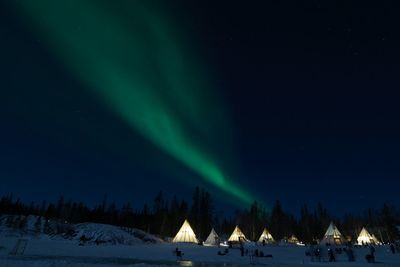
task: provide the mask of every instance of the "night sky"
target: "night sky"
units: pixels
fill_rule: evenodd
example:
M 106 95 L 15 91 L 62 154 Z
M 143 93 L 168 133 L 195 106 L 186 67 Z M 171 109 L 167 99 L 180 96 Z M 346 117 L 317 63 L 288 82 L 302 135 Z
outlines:
M 386 202 L 399 205 L 400 97 L 400 38 L 398 9 L 389 1 L 292 1 L 157 1 L 71 1 L 69 5 L 76 16 L 68 16 L 67 12 L 44 7 L 49 0 L 37 1 L 2 1 L 0 5 L 0 181 L 0 194 L 13 193 L 26 201 L 56 200 L 60 195 L 94 204 L 99 203 L 105 194 L 118 203 L 129 201 L 138 206 L 153 199 L 158 190 L 189 199 L 194 186 L 199 185 L 211 191 L 220 205 L 240 205 L 254 199 L 268 206 L 278 198 L 289 211 L 296 211 L 304 202 L 312 206 L 320 201 L 335 213 L 377 207 Z M 35 2 L 36 8 L 24 7 L 18 6 L 25 2 Z M 160 117 L 169 122 L 160 126 Z M 65 19 L 56 12 L 65 12 Z

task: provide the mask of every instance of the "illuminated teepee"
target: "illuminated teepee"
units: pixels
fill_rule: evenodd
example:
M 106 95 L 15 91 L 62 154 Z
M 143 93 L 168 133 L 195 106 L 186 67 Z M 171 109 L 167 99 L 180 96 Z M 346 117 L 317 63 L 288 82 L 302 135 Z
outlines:
M 272 236 L 266 228 L 264 228 L 264 229 L 258 241 L 258 242 L 262 243 L 263 242 L 268 243 L 272 243 L 274 242 L 274 238 Z
M 216 230 L 212 229 L 209 235 L 205 241 L 204 240 L 204 245 L 209 246 L 215 246 L 219 244 L 219 237 L 215 231 Z
M 293 234 L 290 238 L 287 239 L 287 243 L 294 244 L 300 244 L 300 242 L 298 238 Z
M 331 222 L 323 238 L 320 243 L 325 244 L 342 244 L 344 243 L 344 239 L 342 235 L 338 229 L 334 224 L 335 223 Z
M 377 238 L 373 235 L 370 234 L 364 226 L 361 231 L 357 239 L 357 244 L 359 245 L 376 244 L 376 245 L 380 244 L 380 243 Z
M 186 219 L 180 229 L 176 235 L 173 240 L 174 243 L 180 242 L 193 243 L 198 243 L 198 241 L 195 235 L 195 234 L 187 220 Z
M 235 242 L 248 241 L 243 233 L 238 226 L 236 226 L 233 232 L 229 238 L 228 241 L 233 242 Z

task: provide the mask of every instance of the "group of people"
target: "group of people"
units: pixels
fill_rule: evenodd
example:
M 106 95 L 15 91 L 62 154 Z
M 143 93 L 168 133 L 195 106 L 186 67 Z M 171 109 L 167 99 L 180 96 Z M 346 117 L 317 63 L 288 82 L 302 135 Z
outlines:
M 355 254 L 353 249 L 350 245 L 345 247 L 319 246 L 312 245 L 306 252 L 306 256 L 310 256 L 312 261 L 316 261 L 327 260 L 330 262 L 336 262 L 336 255 L 346 253 L 347 258 L 349 262 L 355 262 Z M 263 257 L 272 258 L 272 254 L 264 254 L 264 252 L 258 249 L 253 250 L 245 249 L 242 243 L 240 245 L 240 252 L 241 256 L 249 256 L 253 258 Z M 369 253 L 364 257 L 368 263 L 375 263 L 375 253 L 376 249 L 373 245 L 369 245 Z M 390 250 L 394 255 L 400 248 L 399 244 L 390 244 Z M 179 261 L 183 256 L 183 252 L 177 248 L 173 251 Z M 229 250 L 230 249 L 226 248 L 222 251 L 218 251 L 217 255 L 223 256 L 229 254 Z M 232 244 L 230 247 L 232 248 Z
M 249 251 L 248 249 L 244 249 L 244 248 L 242 245 L 240 248 L 241 256 L 260 257 L 267 257 L 272 258 L 272 255 L 270 254 L 264 254 L 264 252 L 258 249 L 253 250 Z
M 240 244 L 240 254 L 243 258 L 243 256 L 257 257 L 263 257 L 272 258 L 272 255 L 270 254 L 264 254 L 264 252 L 258 249 L 253 250 L 245 249 L 243 245 L 244 244 Z M 217 254 L 221 256 L 228 255 L 230 249 L 226 248 L 222 251 L 218 251 Z M 231 247 L 232 249 L 232 246 Z
M 307 252 L 306 250 L 306 255 L 311 257 L 311 261 L 319 261 L 326 260 L 330 262 L 335 262 L 337 257 L 337 255 L 344 253 L 345 253 L 349 262 L 354 262 L 355 260 L 355 254 L 353 249 L 351 246 L 347 246 L 342 248 L 341 247 L 321 246 L 311 246 L 309 250 Z M 369 253 L 365 255 L 365 258 L 368 263 L 372 263 L 375 262 L 375 251 L 376 251 L 374 246 L 370 245 L 369 248 Z

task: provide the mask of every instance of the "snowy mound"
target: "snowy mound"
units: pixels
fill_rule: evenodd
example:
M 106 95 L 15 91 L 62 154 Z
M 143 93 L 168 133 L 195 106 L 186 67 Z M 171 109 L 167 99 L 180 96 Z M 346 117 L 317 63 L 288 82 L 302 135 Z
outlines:
M 70 224 L 63 221 L 46 219 L 42 217 L 29 215 L 29 216 L 5 215 L 0 216 L 0 236 L 7 237 L 28 237 L 38 239 L 50 239 L 54 240 L 59 239 L 67 239 L 80 241 L 81 243 L 88 244 L 117 244 L 130 245 L 148 243 L 161 243 L 162 240 L 152 235 L 140 230 L 132 228 L 124 228 L 116 226 L 104 224 L 92 223 Z
M 75 230 L 74 239 L 86 241 L 89 243 L 93 243 L 100 244 L 104 243 L 113 244 L 121 244 L 130 245 L 143 243 L 143 241 L 135 236 L 120 228 L 115 226 L 103 224 L 91 223 L 83 223 L 75 225 L 74 230 Z
M 82 223 L 74 226 L 75 233 L 74 235 L 74 239 L 83 240 L 89 243 L 101 244 L 105 243 L 110 244 L 119 244 L 130 245 L 146 243 L 160 243 L 161 240 L 152 235 L 146 233 L 142 231 L 135 229 L 128 229 L 122 228 L 115 226 L 103 224 L 91 223 Z

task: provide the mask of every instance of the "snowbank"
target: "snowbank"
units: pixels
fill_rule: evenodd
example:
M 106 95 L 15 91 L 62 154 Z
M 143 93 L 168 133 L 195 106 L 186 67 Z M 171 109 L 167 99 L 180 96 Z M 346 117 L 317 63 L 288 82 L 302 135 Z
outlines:
M 31 215 L 27 216 L 22 216 L 4 215 L 0 217 L 0 237 L 16 237 L 32 239 L 73 240 L 79 243 L 79 241 L 83 235 L 86 241 L 85 244 L 113 244 L 132 245 L 146 243 L 159 243 L 163 242 L 161 239 L 138 229 L 130 228 L 122 228 L 117 226 L 94 223 L 68 224 L 67 222 L 62 222 L 55 220 L 46 220 L 45 218 Z M 24 221 L 23 226 L 21 226 L 21 221 Z
M 79 240 L 83 236 L 90 241 L 87 243 L 104 244 L 104 243 L 111 244 L 118 244 L 129 245 L 140 244 L 144 242 L 153 243 L 159 243 L 162 241 L 155 237 L 137 229 L 123 229 L 115 226 L 103 224 L 89 223 L 82 223 L 74 226 L 74 239 Z

